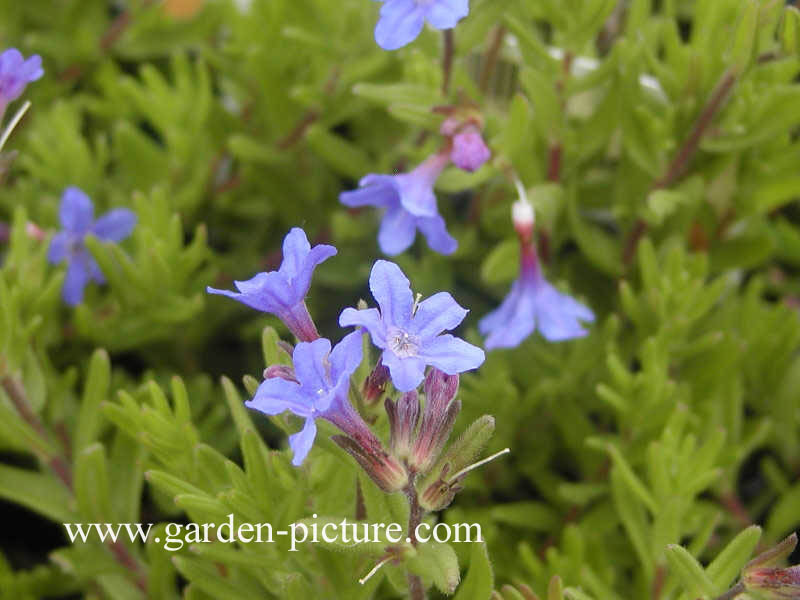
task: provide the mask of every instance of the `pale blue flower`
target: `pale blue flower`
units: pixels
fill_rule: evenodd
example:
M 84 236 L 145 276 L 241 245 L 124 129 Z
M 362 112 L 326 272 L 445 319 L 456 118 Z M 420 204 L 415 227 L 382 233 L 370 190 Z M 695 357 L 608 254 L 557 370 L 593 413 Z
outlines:
M 68 264 L 67 272 L 62 291 L 62 297 L 67 304 L 74 306 L 82 301 L 85 286 L 91 279 L 100 284 L 106 281 L 96 262 L 86 247 L 84 240 L 87 235 L 92 235 L 104 241 L 118 242 L 130 235 L 137 221 L 135 213 L 127 209 L 114 209 L 95 220 L 93 204 L 87 195 L 77 187 L 68 187 L 63 193 L 60 208 L 60 220 L 63 230 L 55 235 L 50 244 L 48 251 L 48 259 L 53 265 L 66 260 Z
M 234 281 L 238 292 L 207 287 L 207 293 L 225 295 L 255 309 L 277 315 L 299 340 L 310 342 L 320 337 L 308 312 L 305 302 L 314 270 L 318 265 L 337 253 L 336 247 L 323 244 L 311 247 L 304 231 L 299 228 L 293 228 L 283 240 L 283 261 L 277 271 L 259 273 L 248 281 Z
M 6 105 L 15 100 L 21 95 L 27 84 L 41 78 L 44 72 L 41 66 L 41 56 L 33 55 L 26 60 L 17 48 L 9 48 L 0 54 L 0 115 L 4 110 Z
M 448 292 L 437 293 L 416 305 L 408 280 L 397 265 L 388 261 L 378 260 L 373 267 L 369 282 L 371 291 L 380 308 L 357 310 L 349 307 L 343 311 L 339 320 L 341 326 L 362 326 L 368 331 L 374 344 L 383 350 L 381 362 L 389 369 L 393 385 L 402 393 L 416 388 L 424 378 L 426 365 L 430 365 L 449 375 L 475 369 L 481 365 L 485 358 L 483 350 L 449 334 L 441 334 L 447 330 L 452 330 L 461 323 L 468 311 L 457 304 Z
M 411 172 L 398 175 L 386 175 L 370 174 L 361 179 L 359 189 L 341 193 L 339 198 L 342 203 L 350 207 L 375 206 L 385 209 L 378 236 L 379 247 L 387 255 L 398 255 L 412 245 L 418 229 L 423 234 L 432 249 L 447 256 L 457 249 L 458 243 L 447 231 L 445 221 L 438 212 L 436 197 L 432 187 L 449 160 L 447 154 L 437 154 L 430 157 Z
M 479 323 L 479 329 L 486 337 L 486 349 L 516 347 L 537 329 L 548 341 L 560 341 L 583 336 L 588 332 L 581 326 L 581 321 L 593 322 L 595 317 L 591 310 L 568 295 L 561 293 L 544 278 L 541 272 L 533 245 L 529 243 L 524 245 L 522 251 L 520 276 L 513 284 L 510 292 L 497 309 L 484 317 Z
M 289 444 L 293 451 L 293 464 L 298 467 L 304 460 L 312 446 L 317 433 L 316 418 L 323 418 L 333 423 L 353 438 L 359 439 L 368 428 L 348 400 L 350 377 L 362 361 L 361 332 L 353 332 L 341 340 L 331 351 L 331 342 L 323 337 L 310 342 L 301 342 L 296 345 L 293 352 L 294 379 L 288 379 L 283 376 L 268 378 L 261 383 L 252 400 L 245 403 L 249 407 L 269 415 L 276 415 L 288 410 L 306 420 L 302 431 L 289 436 Z

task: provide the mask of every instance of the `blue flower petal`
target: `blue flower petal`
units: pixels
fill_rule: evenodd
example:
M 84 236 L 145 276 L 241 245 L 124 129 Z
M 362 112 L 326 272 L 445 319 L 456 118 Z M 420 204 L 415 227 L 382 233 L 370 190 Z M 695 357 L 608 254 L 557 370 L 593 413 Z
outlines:
M 388 208 L 382 219 L 379 231 L 378 238 L 379 245 L 383 253 L 392 256 L 401 253 L 411 246 L 414 240 L 416 233 L 416 218 L 400 206 Z
M 325 362 L 331 350 L 330 340 L 324 338 L 320 338 L 312 342 L 301 342 L 296 345 L 293 354 L 293 362 L 296 376 L 302 388 L 302 392 L 312 399 L 322 398 L 330 387 L 328 382 Z
M 542 281 L 542 288 L 537 295 L 536 308 L 539 329 L 543 336 L 550 341 L 560 341 L 585 336 L 588 332 L 580 324 L 577 313 L 584 315 L 584 320 L 594 320 L 594 315 L 587 308 L 571 298 L 559 292 L 550 284 Z M 590 319 L 585 319 L 587 312 Z
M 370 289 L 380 308 L 381 317 L 385 325 L 404 328 L 410 320 L 414 302 L 409 281 L 398 266 L 394 263 L 379 259 L 373 266 L 369 281 Z
M 349 378 L 362 362 L 363 354 L 362 338 L 363 334 L 360 330 L 356 330 L 343 338 L 333 349 L 330 354 L 329 359 L 331 367 L 331 380 L 334 386 L 338 386 L 342 378 Z
M 401 203 L 404 209 L 416 217 L 433 217 L 438 215 L 437 203 L 433 188 L 436 179 L 424 167 L 423 170 L 416 170 L 409 173 L 395 176 L 395 180 L 399 190 Z M 438 175 L 438 171 L 434 173 Z
M 276 415 L 288 410 L 301 417 L 310 417 L 312 413 L 312 404 L 310 399 L 300 393 L 302 387 L 297 383 L 278 377 L 265 379 L 259 386 L 253 399 L 245 402 L 246 406 L 268 415 Z
M 429 24 L 437 29 L 449 29 L 455 27 L 458 21 L 467 16 L 469 12 L 469 4 L 468 0 L 433 0 L 427 8 L 425 17 Z
M 337 254 L 337 249 L 330 245 L 320 244 L 311 248 L 295 277 L 291 281 L 292 289 L 294 296 L 298 301 L 303 300 L 308 293 L 313 275 L 317 266 L 331 257 Z
M 434 217 L 426 218 L 419 218 L 416 225 L 425 237 L 428 244 L 431 249 L 444 255 L 450 255 L 458 248 L 458 241 L 448 233 L 444 219 L 439 214 Z
M 71 238 L 70 234 L 66 232 L 59 232 L 51 240 L 48 250 L 47 259 L 52 264 L 57 264 L 66 258 L 68 254 Z
M 91 200 L 83 191 L 76 187 L 68 187 L 63 193 L 60 206 L 60 221 L 64 229 L 69 232 L 77 234 L 84 234 L 88 232 L 92 224 L 93 218 L 93 205 Z
M 91 227 L 90 230 L 94 235 L 101 239 L 109 241 L 118 242 L 130 235 L 137 222 L 137 217 L 131 210 L 121 208 L 112 210 L 97 219 Z
M 357 326 L 364 327 L 368 332 L 372 340 L 373 344 L 380 348 L 386 348 L 386 327 L 378 310 L 374 308 L 359 310 L 352 308 L 346 308 L 340 313 L 339 322 L 340 327 Z
M 477 368 L 485 361 L 485 354 L 482 349 L 450 334 L 444 334 L 429 341 L 422 346 L 419 355 L 426 363 L 435 367 L 447 374 L 452 375 Z
M 290 435 L 288 439 L 289 444 L 293 452 L 292 465 L 299 466 L 303 463 L 311 448 L 316 437 L 317 429 L 314 418 L 307 418 L 303 429 L 298 433 Z
M 291 229 L 284 239 L 282 244 L 283 260 L 278 271 L 288 279 L 293 278 L 301 269 L 310 251 L 311 247 L 304 230 L 296 227 Z
M 62 297 L 65 303 L 71 306 L 75 306 L 81 303 L 83 298 L 84 289 L 90 278 L 89 266 L 86 260 L 82 255 L 78 254 L 73 257 L 69 264 L 63 286 L 62 291 Z
M 379 20 L 375 29 L 375 39 L 379 46 L 386 50 L 394 50 L 406 45 L 415 39 L 422 30 L 424 23 L 424 11 L 415 0 L 388 0 L 381 8 Z
M 439 292 L 421 302 L 413 318 L 411 326 L 412 332 L 417 334 L 424 341 L 434 337 L 444 331 L 451 330 L 458 326 L 466 316 L 468 311 L 459 305 L 448 292 Z
M 355 190 L 343 192 L 338 196 L 341 203 L 349 207 L 375 206 L 380 207 L 384 207 L 399 204 L 400 200 L 399 192 L 393 179 L 393 176 L 371 174 L 362 178 L 359 183 L 360 187 Z
M 389 369 L 392 382 L 395 388 L 401 392 L 407 392 L 417 388 L 424 378 L 426 362 L 420 357 L 399 357 L 389 350 L 385 350 L 382 355 L 382 364 Z

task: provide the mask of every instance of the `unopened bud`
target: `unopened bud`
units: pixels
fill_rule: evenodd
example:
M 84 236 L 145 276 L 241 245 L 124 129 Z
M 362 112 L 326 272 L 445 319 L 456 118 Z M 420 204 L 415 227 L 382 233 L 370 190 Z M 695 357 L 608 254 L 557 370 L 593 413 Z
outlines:
M 331 439 L 352 456 L 367 474 L 380 489 L 388 493 L 392 493 L 404 489 L 408 483 L 408 474 L 405 468 L 400 462 L 381 447 L 372 445 L 368 448 L 347 436 L 341 435 L 334 435 Z
M 390 398 L 385 398 L 385 408 L 390 422 L 390 447 L 393 455 L 400 460 L 404 460 L 408 458 L 414 440 L 419 419 L 419 401 L 416 389 L 404 394 L 394 403 Z
M 793 533 L 776 546 L 762 553 L 749 562 L 743 570 L 741 581 L 746 591 L 754 592 L 763 598 L 776 599 L 800 599 L 800 565 L 787 568 L 775 568 L 774 565 L 790 555 L 797 545 L 798 539 L 797 534 Z
M 263 372 L 263 379 L 280 378 L 297 383 L 299 383 L 296 378 L 294 370 L 291 366 L 285 365 L 269 365 Z
M 433 481 L 426 485 L 419 496 L 419 502 L 421 507 L 427 511 L 439 511 L 450 505 L 456 495 L 462 488 L 458 482 L 448 482 L 447 477 L 450 469 L 449 465 L 445 464 L 437 478 Z
M 453 143 L 450 157 L 453 163 L 461 169 L 470 172 L 474 172 L 484 164 L 491 157 L 491 153 L 484 140 L 478 128 L 473 125 L 469 125 L 451 139 Z
M 364 382 L 363 387 L 363 397 L 364 403 L 368 406 L 375 405 L 385 392 L 386 385 L 390 378 L 390 374 L 388 368 L 379 362 L 373 370 L 368 376 Z
M 26 225 L 25 230 L 28 237 L 34 240 L 38 241 L 42 241 L 46 238 L 46 234 L 39 226 L 32 222 L 28 222 Z
M 782 569 L 778 568 L 756 568 L 743 574 L 742 581 L 746 590 L 757 593 L 759 598 L 772 599 L 800 599 L 800 566 Z
M 435 463 L 448 439 L 461 406 L 459 401 L 454 399 L 458 389 L 459 375 L 448 375 L 434 368 L 430 370 L 425 380 L 424 387 L 426 399 L 422 422 L 409 459 L 409 465 L 418 473 L 426 473 Z

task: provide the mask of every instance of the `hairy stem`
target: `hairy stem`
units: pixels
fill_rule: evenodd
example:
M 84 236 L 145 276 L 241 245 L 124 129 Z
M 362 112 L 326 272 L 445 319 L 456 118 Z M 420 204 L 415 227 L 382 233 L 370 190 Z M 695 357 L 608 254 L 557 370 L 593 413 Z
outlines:
M 418 500 L 418 496 L 412 477 L 411 481 L 405 490 L 404 490 L 409 502 L 409 519 L 408 523 L 407 536 L 411 541 L 412 545 L 416 546 L 418 542 L 416 535 L 416 531 L 424 515 L 424 511 L 420 505 Z M 409 572 L 408 576 L 409 596 L 410 600 L 425 600 L 426 596 L 424 587 L 419 576 Z

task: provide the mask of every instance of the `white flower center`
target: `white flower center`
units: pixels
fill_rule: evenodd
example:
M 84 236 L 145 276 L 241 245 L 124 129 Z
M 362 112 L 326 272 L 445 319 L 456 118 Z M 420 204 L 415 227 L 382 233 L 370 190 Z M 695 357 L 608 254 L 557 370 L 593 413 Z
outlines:
M 418 337 L 407 332 L 396 328 L 389 329 L 387 338 L 388 344 L 388 348 L 396 355 L 401 358 L 406 358 L 418 355 L 419 343 L 420 341 Z

